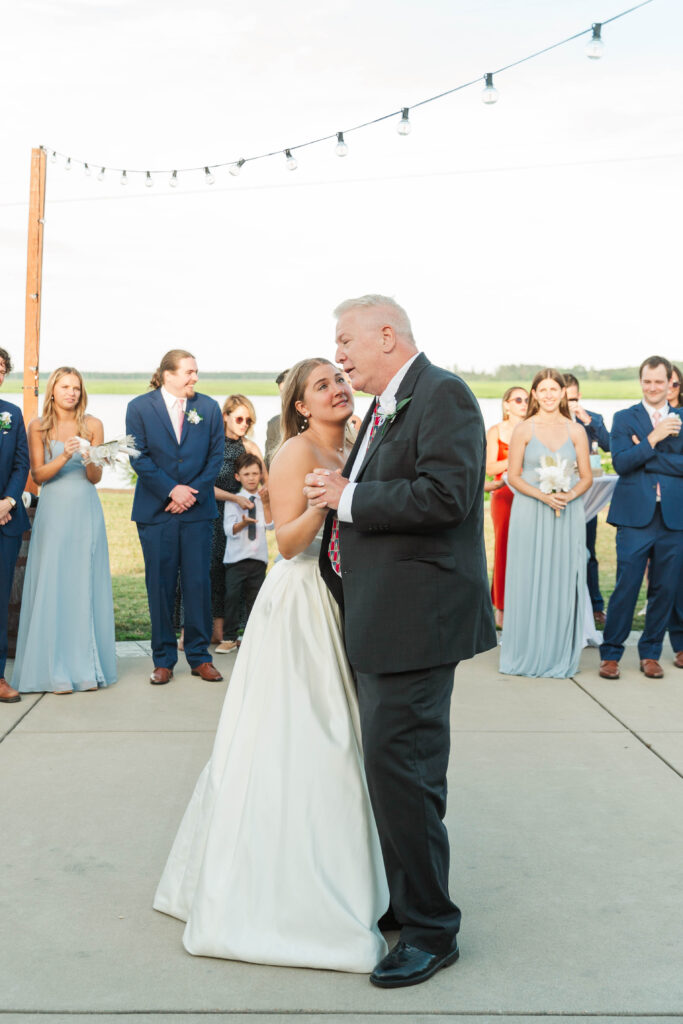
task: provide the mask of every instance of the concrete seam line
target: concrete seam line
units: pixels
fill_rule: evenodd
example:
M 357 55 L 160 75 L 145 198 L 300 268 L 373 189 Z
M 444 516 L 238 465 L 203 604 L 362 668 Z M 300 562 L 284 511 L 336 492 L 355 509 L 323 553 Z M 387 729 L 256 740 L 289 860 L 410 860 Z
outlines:
M 649 751 L 662 761 L 665 765 L 683 780 L 683 772 L 678 769 L 661 754 L 657 751 L 653 745 L 649 743 L 625 722 L 621 719 L 580 683 L 575 678 L 571 677 L 574 684 L 596 703 L 617 722 L 621 725 Z M 673 1014 L 674 1018 L 683 1016 L 680 1012 Z M 664 1014 L 657 1014 L 657 1016 L 667 1016 Z
M 666 1019 L 683 1019 L 683 1011 L 652 1011 L 644 1013 L 636 1011 L 596 1011 L 562 1010 L 550 1011 L 506 1010 L 462 1010 L 458 1011 L 424 1010 L 419 1011 L 390 1009 L 377 1011 L 299 1009 L 281 1010 L 244 1009 L 240 1010 L 201 1009 L 197 1010 L 180 1009 L 168 1010 L 44 1010 L 16 1010 L 0 1008 L 0 1018 L 7 1014 L 22 1015 L 90 1017 L 109 1016 L 219 1016 L 229 1017 L 252 1016 L 304 1016 L 349 1017 L 359 1021 L 364 1018 L 392 1016 L 413 1018 L 436 1017 L 455 1019 L 463 1017 L 487 1018 L 494 1017 L 520 1017 L 531 1020 L 574 1019 L 603 1019 L 607 1018 L 643 1021 Z
M 14 730 L 32 711 L 46 695 L 44 691 L 38 698 L 33 705 L 30 706 L 20 717 L 0 738 L 0 743 L 2 743 Z M 0 1010 L 1 1015 L 10 1011 Z M 24 1012 L 23 1010 L 18 1012 Z

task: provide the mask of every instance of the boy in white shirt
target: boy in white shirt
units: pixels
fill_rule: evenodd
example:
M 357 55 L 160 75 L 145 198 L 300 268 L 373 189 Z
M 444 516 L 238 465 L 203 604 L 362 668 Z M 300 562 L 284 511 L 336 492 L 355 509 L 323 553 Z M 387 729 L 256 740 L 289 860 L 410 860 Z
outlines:
M 236 650 L 238 646 L 237 636 L 243 607 L 248 618 L 259 590 L 265 578 L 268 559 L 266 531 L 274 528 L 267 491 L 259 493 L 263 469 L 260 459 L 251 453 L 244 453 L 235 462 L 235 476 L 241 485 L 239 495 L 251 498 L 254 508 L 250 515 L 234 502 L 225 502 L 224 521 L 226 544 L 224 559 L 225 579 L 224 641 L 216 647 L 216 653 L 228 653 Z

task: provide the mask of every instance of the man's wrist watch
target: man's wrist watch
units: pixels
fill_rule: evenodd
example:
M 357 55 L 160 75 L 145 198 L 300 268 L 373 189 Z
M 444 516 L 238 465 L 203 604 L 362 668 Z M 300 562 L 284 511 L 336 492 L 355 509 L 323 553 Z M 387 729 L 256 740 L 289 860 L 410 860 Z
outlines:
M 17 504 L 14 498 L 10 496 L 6 496 L 4 500 L 7 500 L 10 504 L 12 509 L 15 509 Z

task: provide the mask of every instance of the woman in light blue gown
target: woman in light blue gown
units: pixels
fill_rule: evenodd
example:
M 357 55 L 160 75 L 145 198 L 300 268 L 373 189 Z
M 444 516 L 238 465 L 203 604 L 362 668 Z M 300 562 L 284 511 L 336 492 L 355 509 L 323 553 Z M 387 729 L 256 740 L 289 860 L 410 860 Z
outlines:
M 500 672 L 512 675 L 565 678 L 577 673 L 583 642 L 586 584 L 585 514 L 581 496 L 592 484 L 587 436 L 583 427 L 571 420 L 563 376 L 554 369 L 541 370 L 534 379 L 526 419 L 513 430 L 509 454 L 508 482 L 515 492 L 509 530 L 505 593 L 505 617 L 501 649 Z M 543 494 L 537 470 L 547 456 L 566 464 L 566 490 Z
M 102 421 L 85 414 L 87 396 L 80 373 L 72 367 L 61 367 L 53 372 L 46 387 L 42 416 L 29 423 L 28 434 L 32 478 L 42 487 L 33 528 L 24 583 L 13 684 L 21 693 L 50 691 L 63 694 L 109 686 L 117 680 L 113 604 L 107 541 L 101 504 L 94 485 L 101 479 L 102 469 L 84 462 L 79 437 L 95 445 L 103 443 Z

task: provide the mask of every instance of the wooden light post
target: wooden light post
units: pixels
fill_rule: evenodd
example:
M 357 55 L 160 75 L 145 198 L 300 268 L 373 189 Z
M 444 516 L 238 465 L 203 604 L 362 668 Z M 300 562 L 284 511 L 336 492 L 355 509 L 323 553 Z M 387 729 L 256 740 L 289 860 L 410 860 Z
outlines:
M 27 266 L 23 387 L 23 413 L 25 425 L 38 414 L 40 329 L 41 315 L 43 240 L 47 153 L 42 147 L 32 149 L 31 165 Z M 37 488 L 29 475 L 26 489 L 37 494 Z

